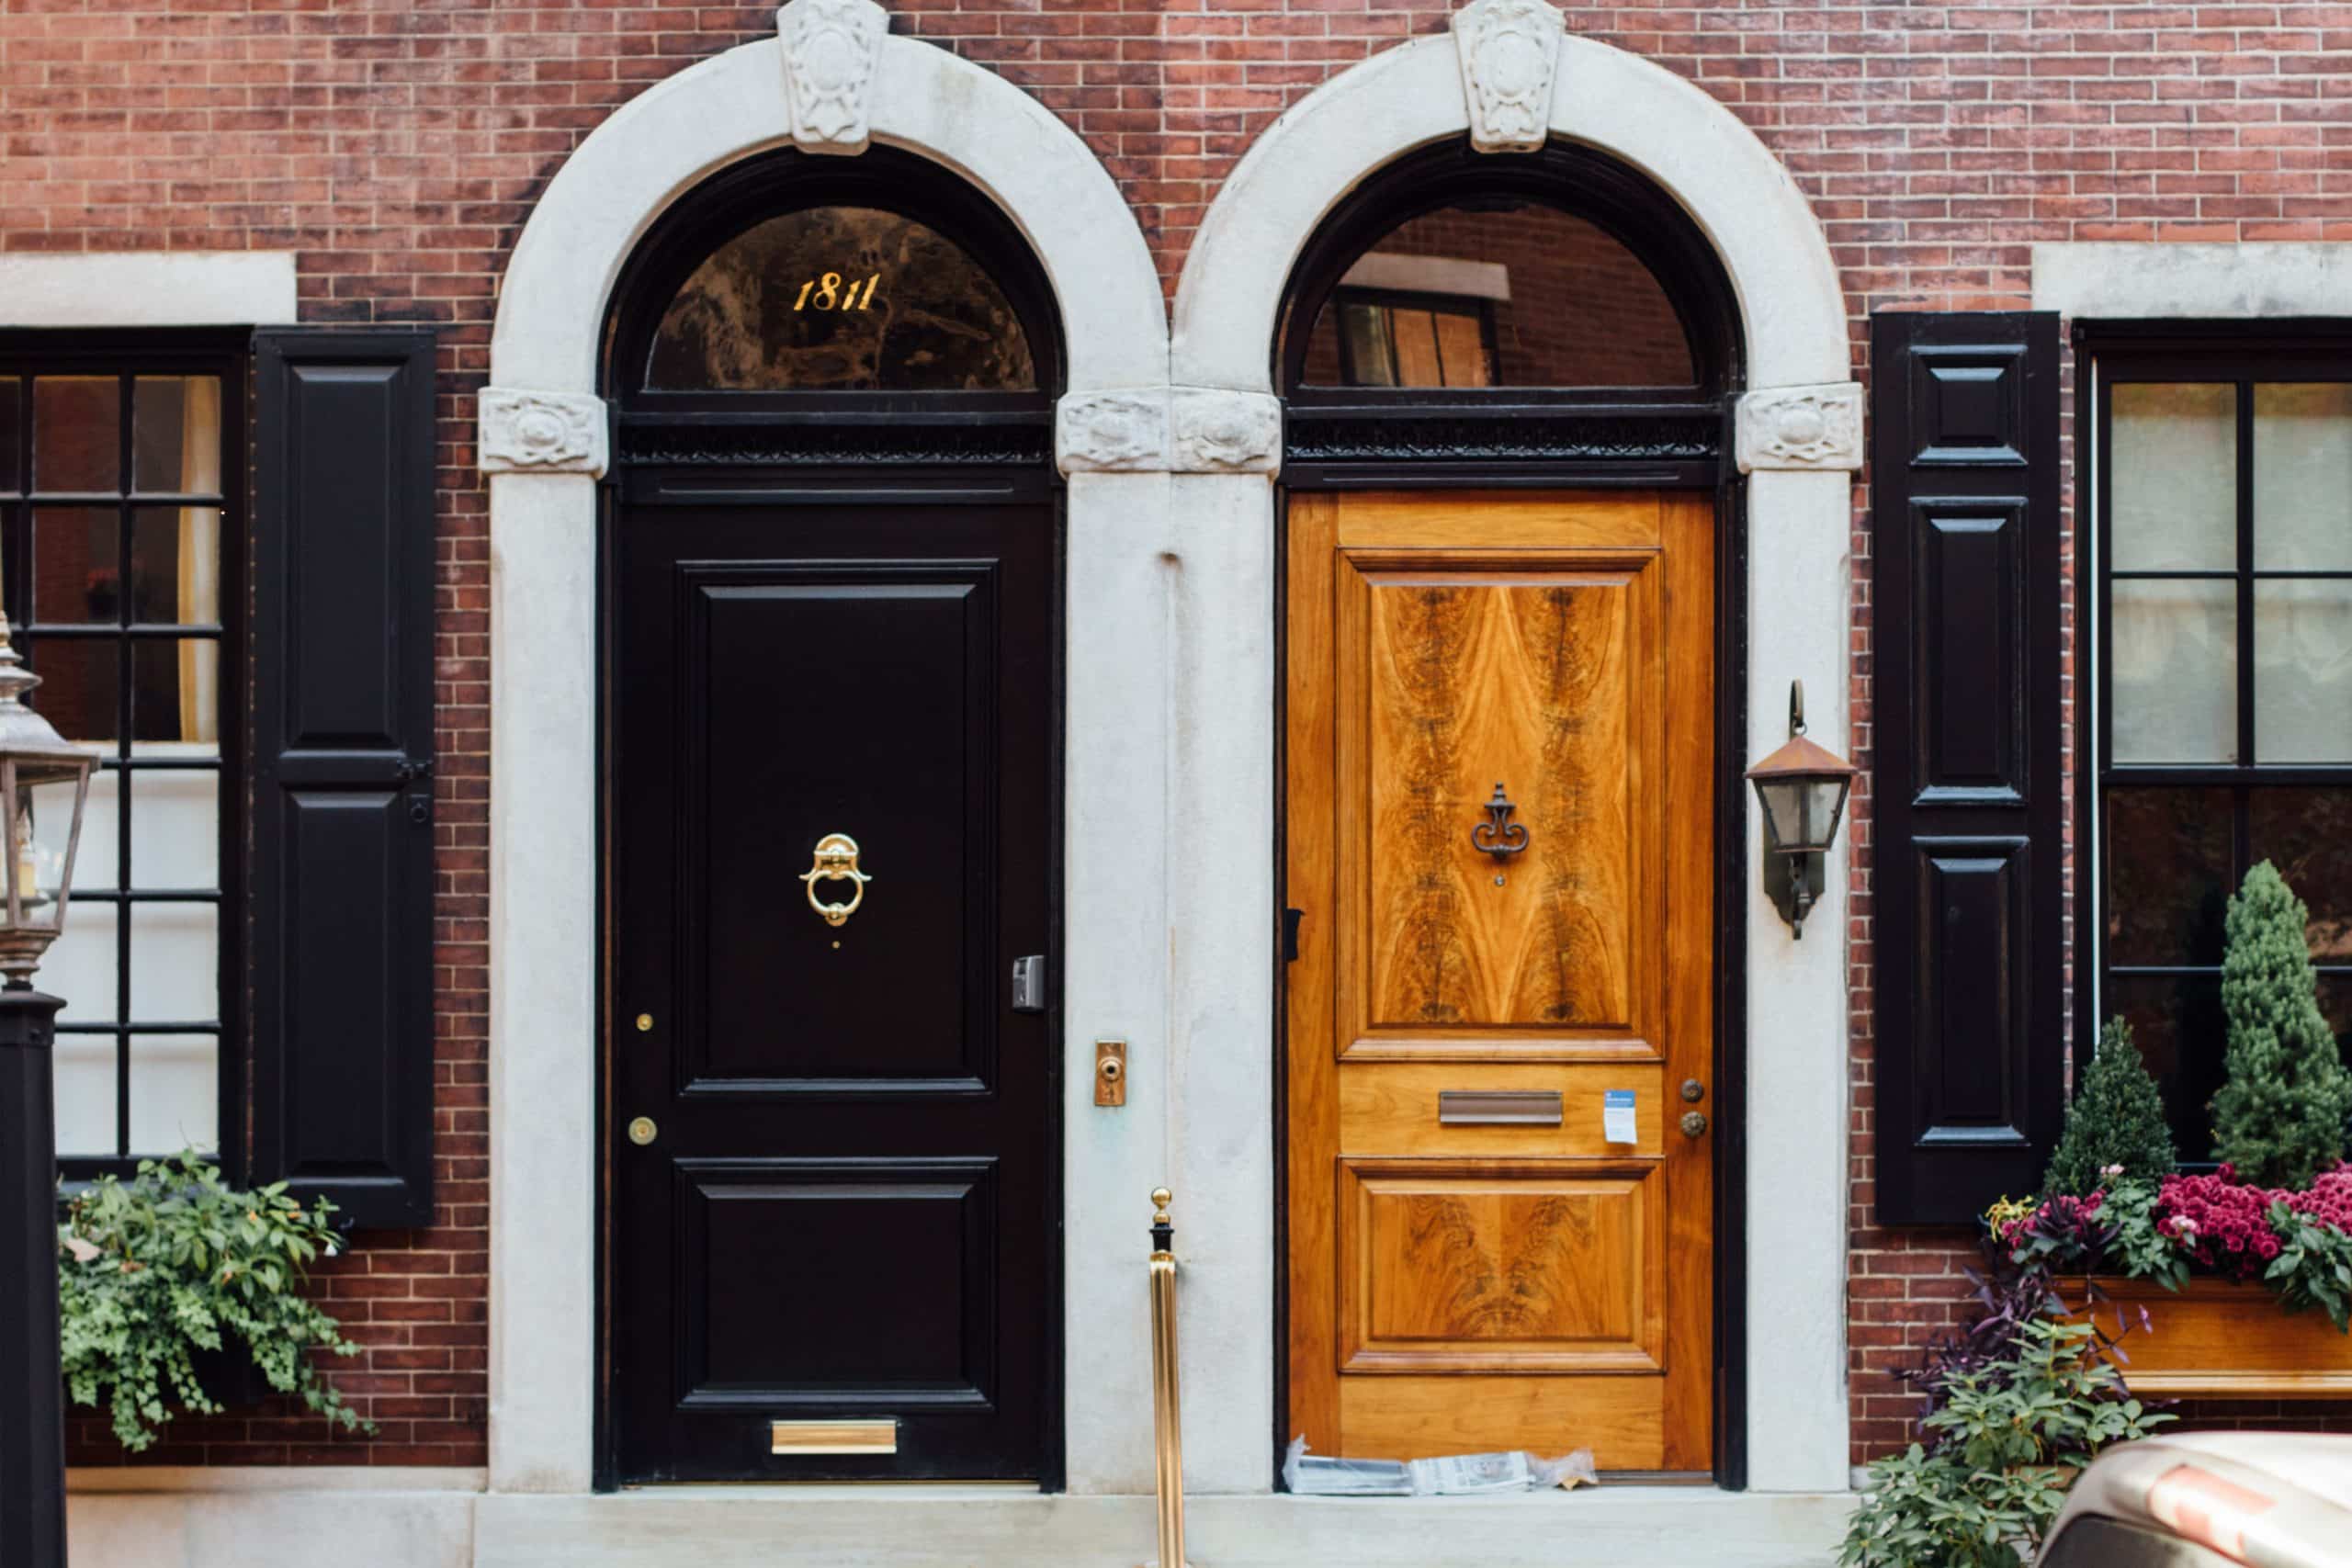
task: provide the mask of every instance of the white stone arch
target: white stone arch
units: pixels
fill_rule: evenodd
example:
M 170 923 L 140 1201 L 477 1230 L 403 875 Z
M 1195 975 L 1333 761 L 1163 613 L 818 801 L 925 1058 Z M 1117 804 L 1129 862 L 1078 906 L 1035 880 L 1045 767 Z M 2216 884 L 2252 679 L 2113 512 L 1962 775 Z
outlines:
M 1466 133 L 1482 151 L 1540 146 L 1547 135 L 1602 151 L 1643 172 L 1688 213 L 1713 245 L 1736 291 L 1743 326 L 1747 386 L 1736 423 L 1749 537 L 1747 756 L 1760 756 L 1784 739 L 1789 682 L 1805 681 L 1818 734 L 1846 732 L 1851 470 L 1860 466 L 1860 389 L 1851 383 L 1847 308 L 1830 249 L 1803 195 L 1756 134 L 1699 86 L 1623 51 L 1564 34 L 1559 14 L 1541 0 L 1479 0 L 1454 16 L 1452 35 L 1420 38 L 1340 73 L 1294 106 L 1253 145 L 1216 196 L 1187 259 L 1176 296 L 1170 375 L 1175 387 L 1268 395 L 1283 288 L 1308 239 L 1340 199 L 1410 151 Z M 1747 1403 L 1750 1485 L 1760 1490 L 1840 1490 L 1849 1473 L 1844 1287 L 1847 1209 L 1846 859 L 1842 845 L 1826 874 L 1827 895 L 1807 920 L 1815 940 L 1798 943 L 1762 896 L 1751 890 L 1747 922 Z M 1747 863 L 1759 864 L 1760 829 L 1750 800 Z M 1246 517 L 1272 534 L 1271 496 Z
M 994 200 L 1035 249 L 1061 310 L 1068 391 L 1083 398 L 1139 398 L 1166 428 L 1167 316 L 1152 257 L 1118 187 L 1071 129 L 1006 79 L 924 42 L 886 33 L 887 17 L 872 0 L 797 0 L 779 15 L 779 36 L 741 45 L 681 72 L 621 107 L 574 150 L 537 203 L 504 271 L 480 412 L 480 464 L 491 475 L 492 651 L 491 945 L 492 1263 L 490 1478 L 493 1493 L 585 1493 L 592 1483 L 595 1374 L 595 966 L 600 928 L 594 896 L 597 664 L 595 483 L 607 460 L 598 367 L 606 307 L 626 259 L 663 211 L 718 170 L 781 144 L 854 157 L 871 139 L 951 167 Z M 1065 508 L 1074 569 L 1091 558 L 1082 542 L 1125 529 L 1149 549 L 1164 519 L 1166 438 L 1131 452 L 1124 471 L 1073 480 Z M 1067 755 L 1070 818 L 1123 816 L 1118 760 L 1080 734 Z M 1106 940 L 1072 957 L 1065 1005 L 1090 1001 L 1137 961 Z M 1089 1089 L 1091 1048 L 1082 1043 L 1071 1103 Z M 1071 1357 L 1112 1361 L 1125 1348 L 1091 1348 L 1073 1337 Z M 1158 1000 L 1148 988 L 1127 1006 L 1146 1013 Z M 1091 874 L 1074 849 L 1069 874 Z

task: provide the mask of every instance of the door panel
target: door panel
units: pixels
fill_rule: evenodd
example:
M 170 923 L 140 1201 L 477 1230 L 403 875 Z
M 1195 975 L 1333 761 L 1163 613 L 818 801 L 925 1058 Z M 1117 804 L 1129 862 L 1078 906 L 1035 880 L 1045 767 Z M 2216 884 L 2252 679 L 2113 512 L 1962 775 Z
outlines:
M 1289 509 L 1287 902 L 1305 911 L 1287 977 L 1291 1425 L 1322 1452 L 1409 1458 L 1468 1450 L 1591 1446 L 1603 1468 L 1703 1470 L 1712 1462 L 1712 1137 L 1682 1128 L 1685 1111 L 1705 1111 L 1713 1071 L 1713 517 L 1704 495 L 1295 495 Z
M 621 1480 L 1031 1478 L 1041 1474 L 1054 1254 L 1047 1207 L 1052 1049 L 1049 1015 L 1011 1010 L 1011 960 L 1052 950 L 1053 520 L 1048 506 L 636 506 L 618 520 L 613 558 L 612 852 L 613 1397 Z M 895 1419 L 894 1454 L 772 1452 L 774 1422 Z M 862 883 L 810 876 L 820 839 L 854 839 Z M 811 902 L 855 907 L 836 923 Z

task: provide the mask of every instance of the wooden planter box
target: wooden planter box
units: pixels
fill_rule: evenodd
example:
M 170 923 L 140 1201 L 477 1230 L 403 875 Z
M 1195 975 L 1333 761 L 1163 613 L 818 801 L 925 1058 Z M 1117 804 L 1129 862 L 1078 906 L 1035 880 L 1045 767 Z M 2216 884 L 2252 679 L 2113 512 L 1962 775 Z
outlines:
M 2112 1335 L 2120 1311 L 2130 1328 L 2119 1348 L 2124 1359 L 2120 1369 L 2133 1394 L 2147 1398 L 2352 1399 L 2352 1337 L 2339 1332 L 2323 1311 L 2288 1313 L 2272 1292 L 2260 1284 L 2195 1279 L 2176 1293 L 2153 1281 L 2102 1276 L 2094 1280 L 2110 1300 L 2098 1308 L 2098 1322 Z M 2138 1326 L 2140 1307 L 2146 1308 L 2148 1326 Z M 2081 1300 L 2076 1289 L 2068 1289 L 2069 1300 Z

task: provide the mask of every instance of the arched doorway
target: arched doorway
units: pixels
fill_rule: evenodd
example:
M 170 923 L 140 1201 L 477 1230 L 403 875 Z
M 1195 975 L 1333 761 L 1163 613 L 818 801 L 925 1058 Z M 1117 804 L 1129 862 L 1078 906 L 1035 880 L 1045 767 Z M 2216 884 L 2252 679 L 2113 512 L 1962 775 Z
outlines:
M 639 248 L 615 293 L 604 376 L 617 413 L 614 489 L 603 526 L 605 1235 L 609 1471 L 616 1481 L 969 1479 L 1057 1482 L 1060 1310 L 1055 903 L 1059 863 L 1059 518 L 1050 434 L 1063 357 L 1051 291 L 1028 247 L 997 208 L 934 164 L 881 149 L 847 163 L 786 149 L 734 166 L 678 201 Z
M 1738 894 L 1736 734 L 1718 698 L 1718 584 L 1738 585 L 1737 514 L 1726 491 L 1722 433 L 1741 366 L 1734 295 L 1702 234 L 1656 188 L 1612 159 L 1568 147 L 1496 156 L 1453 143 L 1408 155 L 1352 193 L 1310 239 L 1292 274 L 1278 357 L 1285 406 L 1285 900 L 1297 939 L 1285 976 L 1289 1426 L 1318 1451 L 1430 1457 L 1451 1452 L 1589 1448 L 1605 1471 L 1710 1475 L 1715 1469 L 1718 1121 L 1738 1070 L 1718 1060 L 1718 994 L 1739 955 L 1719 949 L 1718 905 Z

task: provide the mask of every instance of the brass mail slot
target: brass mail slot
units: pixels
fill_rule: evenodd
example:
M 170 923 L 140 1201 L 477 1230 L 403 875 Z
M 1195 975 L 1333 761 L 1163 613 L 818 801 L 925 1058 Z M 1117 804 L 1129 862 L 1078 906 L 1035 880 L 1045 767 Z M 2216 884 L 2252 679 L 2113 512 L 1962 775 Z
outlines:
M 897 1448 L 898 1422 L 894 1419 L 856 1421 L 775 1421 L 771 1424 L 771 1453 L 776 1455 L 844 1455 L 895 1454 Z
M 1439 1096 L 1439 1121 L 1446 1125 L 1474 1124 L 1561 1125 L 1563 1121 L 1563 1096 L 1559 1090 L 1441 1090 Z

